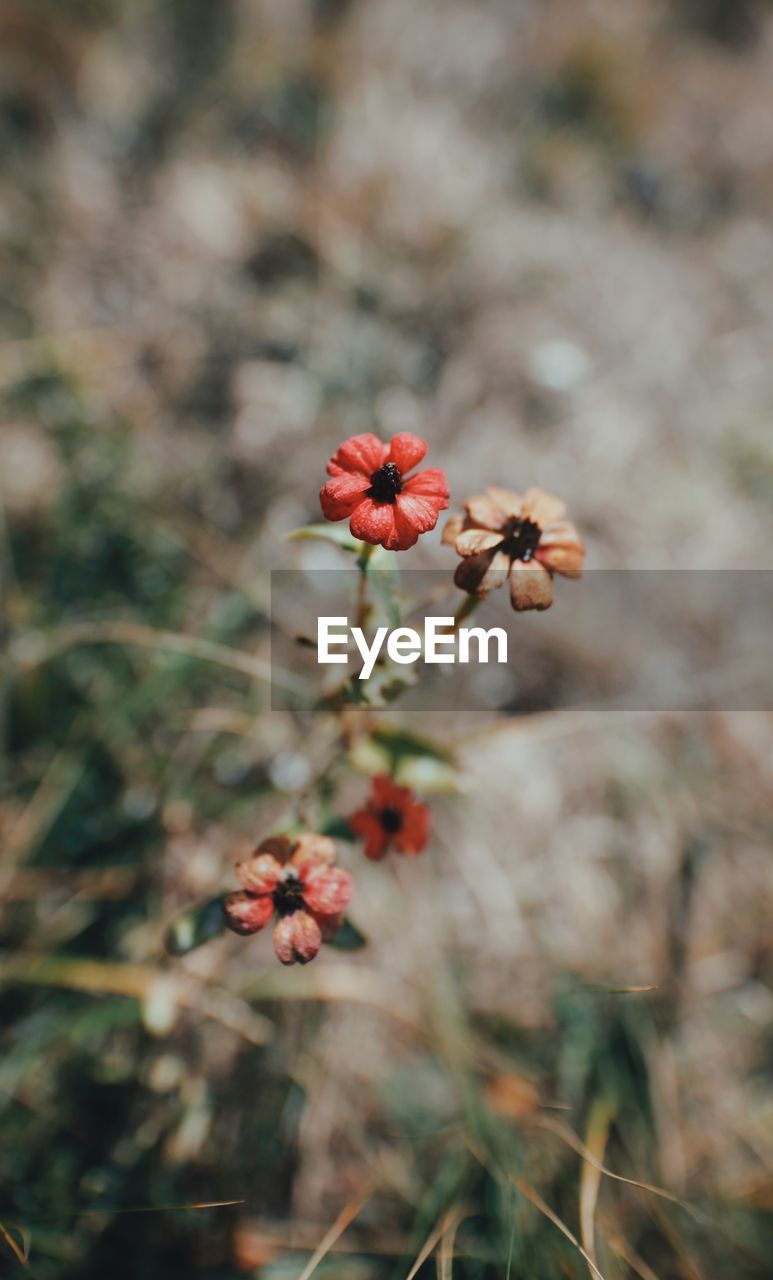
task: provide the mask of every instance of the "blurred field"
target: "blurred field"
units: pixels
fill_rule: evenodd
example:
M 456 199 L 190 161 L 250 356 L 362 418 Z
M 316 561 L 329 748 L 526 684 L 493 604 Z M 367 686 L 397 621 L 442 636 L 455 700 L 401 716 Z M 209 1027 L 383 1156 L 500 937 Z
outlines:
M 769 713 L 673 714 L 561 711 L 560 703 L 588 657 L 573 651 L 569 586 L 565 643 L 546 654 L 537 713 L 493 722 L 368 713 L 349 720 L 268 711 L 268 570 L 339 563 L 333 548 L 283 542 L 293 527 L 316 520 L 325 459 L 347 434 L 414 430 L 426 436 L 458 502 L 487 483 L 540 484 L 566 497 L 595 567 L 770 568 L 773 539 L 773 116 L 773 14 L 767 0 L 422 0 L 5 0 L 0 13 L 0 628 L 0 1273 L 54 1280 L 258 1277 L 262 1280 L 543 1280 L 600 1275 L 606 1280 L 761 1280 L 771 1274 L 773 1117 L 771 871 L 773 722 Z M 389 753 L 432 804 L 436 835 L 424 858 L 374 867 L 344 841 L 340 859 L 358 878 L 352 918 L 368 945 L 282 971 L 266 938 L 217 937 L 183 956 L 168 955 L 164 936 L 178 915 L 232 887 L 234 858 L 298 812 L 312 825 L 352 812 Z M 413 567 L 452 565 L 435 532 L 409 554 Z

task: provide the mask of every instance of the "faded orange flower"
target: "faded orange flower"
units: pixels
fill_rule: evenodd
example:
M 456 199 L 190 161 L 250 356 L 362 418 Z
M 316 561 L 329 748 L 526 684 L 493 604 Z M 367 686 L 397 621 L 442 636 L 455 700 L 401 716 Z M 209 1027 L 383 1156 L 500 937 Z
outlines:
M 306 963 L 316 956 L 322 941 L 332 939 L 343 922 L 345 909 L 352 896 L 353 883 L 350 874 L 333 866 L 337 849 L 330 838 L 306 831 L 293 840 L 284 834 L 263 840 L 249 860 L 237 864 L 236 873 L 244 889 L 230 894 L 224 904 L 227 925 L 234 932 L 245 935 L 257 932 L 265 927 L 276 917 L 273 948 L 282 964 Z
M 484 494 L 471 497 L 464 503 L 465 513 L 451 516 L 445 526 L 441 541 L 453 546 L 462 559 L 456 570 L 454 580 L 460 588 L 481 598 L 508 580 L 512 607 L 518 611 L 549 608 L 553 598 L 552 578 L 554 573 L 573 578 L 581 576 L 585 552 L 575 526 L 563 518 L 566 510 L 564 502 L 539 488 L 530 488 L 522 495 L 492 485 Z

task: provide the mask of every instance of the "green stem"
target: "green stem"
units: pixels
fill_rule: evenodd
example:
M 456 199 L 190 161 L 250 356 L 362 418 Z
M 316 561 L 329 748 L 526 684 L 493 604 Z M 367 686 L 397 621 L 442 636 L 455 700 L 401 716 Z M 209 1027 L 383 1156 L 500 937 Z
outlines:
M 453 635 L 457 634 L 463 621 L 472 614 L 481 602 L 480 598 L 472 594 L 468 594 L 454 614 Z
M 366 543 L 357 559 L 357 564 L 360 570 L 360 578 L 358 586 L 356 613 L 356 625 L 363 627 L 368 612 L 367 589 L 367 576 L 369 561 L 375 549 L 374 545 Z

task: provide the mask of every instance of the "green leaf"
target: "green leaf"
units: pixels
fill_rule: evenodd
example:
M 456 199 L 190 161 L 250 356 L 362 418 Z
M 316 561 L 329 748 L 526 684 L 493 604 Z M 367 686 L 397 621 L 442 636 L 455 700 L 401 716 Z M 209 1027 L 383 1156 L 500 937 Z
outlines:
M 170 926 L 165 937 L 165 947 L 170 954 L 181 956 L 216 937 L 225 930 L 226 924 L 223 906 L 226 895 L 218 895 L 179 916 Z
M 423 792 L 452 792 L 457 789 L 458 783 L 453 756 L 431 741 L 397 726 L 381 726 L 370 733 L 357 738 L 350 751 L 350 762 L 354 768 L 366 773 L 391 773 L 401 782 Z
M 321 824 L 319 828 L 320 833 L 335 839 L 346 841 L 352 841 L 356 838 L 353 833 L 347 819 L 341 816 L 335 815 L 330 818 Z
M 368 545 L 354 538 L 349 531 L 348 526 L 341 524 L 324 524 L 320 523 L 301 527 L 286 535 L 286 541 L 307 540 L 316 539 L 326 541 L 338 546 L 343 550 L 360 555 L 363 555 L 364 548 Z
M 399 727 L 379 727 L 373 731 L 372 736 L 376 742 L 392 756 L 396 764 L 409 757 L 429 758 L 448 763 L 452 760 L 450 755 L 431 740 Z
M 342 925 L 334 937 L 330 939 L 328 945 L 337 949 L 350 952 L 359 950 L 367 946 L 367 938 L 347 916 Z

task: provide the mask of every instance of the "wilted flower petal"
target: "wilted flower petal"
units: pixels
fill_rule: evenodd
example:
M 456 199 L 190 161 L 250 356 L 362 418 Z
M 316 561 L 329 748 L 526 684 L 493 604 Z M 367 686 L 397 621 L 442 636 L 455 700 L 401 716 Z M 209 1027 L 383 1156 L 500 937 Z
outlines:
M 336 849 L 335 842 L 329 837 L 313 832 L 305 832 L 298 836 L 291 858 L 292 864 L 301 870 L 305 866 L 330 866 L 336 859 Z
M 551 576 L 545 567 L 538 562 L 525 563 L 521 561 L 514 561 L 510 571 L 510 596 L 514 609 L 521 611 L 534 609 L 543 610 L 549 607 L 553 598 L 553 592 Z
M 259 845 L 256 852 L 260 854 L 266 853 L 271 855 L 276 858 L 279 863 L 284 864 L 290 857 L 294 847 L 294 842 L 285 834 L 266 837 Z
M 488 493 L 483 495 L 474 495 L 467 500 L 464 505 L 468 516 L 473 523 L 481 528 L 495 530 L 501 529 L 507 519 L 507 513 L 497 504 L 492 495 Z
M 271 896 L 256 896 L 246 892 L 237 891 L 227 897 L 224 904 L 227 925 L 234 932 L 244 935 L 249 935 L 259 931 L 268 924 L 274 913 L 274 905 Z
M 503 541 L 503 535 L 499 532 L 482 529 L 469 529 L 461 532 L 456 539 L 456 551 L 463 556 L 473 556 L 500 546 Z
M 306 877 L 304 891 L 304 900 L 309 908 L 324 915 L 335 915 L 345 910 L 351 900 L 353 889 L 352 877 L 345 871 L 338 869 L 330 869 L 313 872 Z
M 520 495 L 512 491 L 496 486 L 488 486 L 486 491 L 496 504 L 504 513 L 508 517 L 518 517 L 522 515 L 522 504 Z
M 271 894 L 276 887 L 283 866 L 272 853 L 256 853 L 253 857 L 236 865 L 236 874 L 245 889 L 254 894 Z
M 446 545 L 455 545 L 456 540 L 464 526 L 464 517 L 459 514 L 454 514 L 449 517 L 444 526 L 441 537 L 441 542 Z
M 521 508 L 522 515 L 540 525 L 543 530 L 553 523 L 560 520 L 566 512 L 566 504 L 560 499 L 537 487 L 533 487 L 526 490 L 522 497 Z
M 320 926 L 314 918 L 305 911 L 299 910 L 293 914 L 282 918 L 277 922 L 274 932 L 274 947 L 277 957 L 282 964 L 289 965 L 297 962 L 303 964 L 308 963 L 317 955 L 322 941 Z

